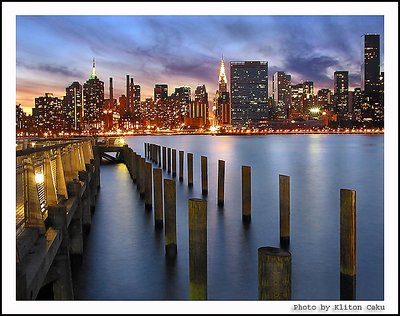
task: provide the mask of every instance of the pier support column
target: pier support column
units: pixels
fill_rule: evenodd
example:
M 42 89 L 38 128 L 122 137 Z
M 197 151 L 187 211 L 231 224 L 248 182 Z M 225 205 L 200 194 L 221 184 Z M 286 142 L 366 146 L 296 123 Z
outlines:
M 82 196 L 82 222 L 83 230 L 84 232 L 88 232 L 90 231 L 91 223 L 91 192 L 89 179 L 90 175 L 90 171 L 79 171 L 79 180 L 85 183 L 85 190 Z M 86 170 L 89 170 L 88 165 L 86 165 Z
M 176 149 L 172 149 L 172 176 L 175 177 L 176 177 Z
M 139 189 L 140 197 L 143 198 L 144 198 L 145 194 L 145 164 L 146 166 L 145 158 L 141 157 L 140 160 L 139 177 Z
M 168 156 L 167 167 L 168 167 L 167 169 L 168 173 L 171 173 L 171 148 L 168 147 L 167 150 Z
M 356 191 L 345 189 L 340 189 L 340 300 L 356 300 Z
M 158 167 L 161 167 L 161 160 L 162 162 L 161 157 L 161 146 L 159 145 L 157 145 L 157 149 L 158 163 Z
M 290 177 L 285 175 L 279 175 L 279 188 L 280 222 L 280 244 L 283 249 L 288 249 L 290 242 Z
M 155 228 L 158 229 L 162 229 L 163 227 L 163 211 L 162 190 L 162 170 L 160 169 L 155 169 L 157 168 L 153 169 L 153 175 L 154 197 L 154 214 Z
M 162 149 L 162 169 L 165 170 L 166 170 L 166 164 L 167 166 L 166 159 L 166 147 L 163 146 Z
M 69 234 L 69 238 L 70 254 L 71 260 L 75 263 L 80 264 L 82 260 L 83 250 L 83 239 L 82 218 L 83 220 L 82 212 L 81 189 L 82 189 L 80 181 L 74 181 L 69 183 L 67 187 L 68 191 L 68 195 L 73 198 L 75 198 L 74 204 L 75 206 L 75 210 L 71 221 L 68 228 Z
M 217 202 L 218 206 L 222 207 L 224 204 L 224 189 L 225 169 L 225 161 L 221 160 L 218 160 L 218 191 Z
M 147 210 L 151 210 L 152 208 L 152 163 L 148 162 L 146 162 L 145 169 L 145 209 Z
M 69 236 L 67 227 L 66 212 L 66 207 L 59 205 L 48 205 L 48 218 L 49 224 L 60 232 L 62 236 L 62 241 L 56 256 L 53 261 L 51 269 L 56 270 L 57 279 L 53 283 L 54 300 L 73 300 L 74 298 L 72 279 L 70 256 L 69 255 Z
M 181 182 L 183 181 L 183 177 L 184 161 L 184 153 L 183 151 L 179 151 L 179 181 Z
M 250 222 L 251 220 L 251 167 L 249 166 L 242 166 L 242 221 L 245 222 Z
M 271 247 L 262 247 L 258 249 L 258 300 L 291 300 L 291 255 L 289 252 L 279 248 Z
M 177 253 L 176 228 L 176 184 L 175 180 L 164 179 L 164 197 L 165 219 L 165 244 L 166 254 L 168 258 L 175 258 Z
M 207 195 L 208 193 L 208 178 L 207 161 L 207 157 L 205 156 L 201 156 L 201 177 L 202 189 L 202 193 L 203 195 Z
M 187 157 L 188 175 L 188 187 L 193 187 L 193 153 L 187 153 Z
M 207 200 L 191 198 L 188 202 L 189 234 L 189 295 L 191 300 L 207 300 Z

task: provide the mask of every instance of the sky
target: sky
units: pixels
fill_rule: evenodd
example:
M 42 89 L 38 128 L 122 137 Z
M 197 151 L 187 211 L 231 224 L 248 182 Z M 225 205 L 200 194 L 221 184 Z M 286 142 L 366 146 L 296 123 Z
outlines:
M 381 70 L 384 71 L 384 15 L 360 15 L 356 16 L 334 15 L 289 15 L 87 15 L 16 15 L 16 104 L 21 104 L 28 113 L 34 105 L 34 98 L 49 92 L 61 98 L 65 93 L 65 88 L 74 81 L 85 82 L 92 72 L 92 57 L 96 62 L 96 72 L 100 80 L 105 81 L 105 98 L 109 98 L 109 77 L 113 77 L 115 98 L 125 93 L 126 74 L 133 78 L 135 83 L 141 86 L 141 100 L 153 96 L 154 84 L 167 83 L 170 95 L 177 86 L 190 86 L 193 94 L 196 87 L 205 83 L 211 101 L 218 87 L 218 77 L 220 61 L 223 55 L 228 78 L 229 79 L 229 61 L 258 60 L 268 61 L 270 86 L 268 92 L 271 96 L 272 75 L 277 71 L 284 71 L 292 76 L 292 84 L 313 80 L 315 89 L 333 88 L 333 73 L 337 70 L 349 70 L 350 89 L 360 86 L 362 35 L 366 33 L 377 33 L 381 35 Z

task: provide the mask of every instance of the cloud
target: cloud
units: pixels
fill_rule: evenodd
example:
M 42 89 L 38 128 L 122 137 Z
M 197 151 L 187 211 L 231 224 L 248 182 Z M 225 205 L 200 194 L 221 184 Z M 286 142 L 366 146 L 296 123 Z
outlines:
M 302 56 L 294 55 L 286 59 L 284 67 L 289 74 L 294 74 L 298 78 L 303 80 L 307 80 L 317 82 L 324 84 L 331 84 L 332 80 L 330 75 L 328 75 L 330 69 L 337 69 L 339 64 L 338 59 L 327 56 Z
M 42 64 L 34 65 L 21 61 L 17 61 L 17 66 L 25 68 L 30 70 L 37 71 L 45 72 L 54 75 L 62 75 L 66 77 L 79 78 L 85 75 L 84 74 L 84 73 L 80 71 L 75 69 L 71 69 L 67 67 L 62 65 L 52 64 Z

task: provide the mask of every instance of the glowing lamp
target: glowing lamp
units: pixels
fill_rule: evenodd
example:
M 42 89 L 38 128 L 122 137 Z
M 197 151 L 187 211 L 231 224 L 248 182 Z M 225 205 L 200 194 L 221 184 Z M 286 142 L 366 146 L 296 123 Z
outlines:
M 310 112 L 313 114 L 316 114 L 320 112 L 320 109 L 318 108 L 310 108 Z
M 40 184 L 44 182 L 44 177 L 43 173 L 36 173 L 35 176 L 35 182 L 38 184 Z

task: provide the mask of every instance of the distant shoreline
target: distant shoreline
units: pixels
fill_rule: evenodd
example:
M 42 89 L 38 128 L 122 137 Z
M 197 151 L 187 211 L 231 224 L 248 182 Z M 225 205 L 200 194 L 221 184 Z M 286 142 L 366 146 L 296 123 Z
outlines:
M 86 137 L 116 137 L 139 136 L 171 136 L 194 135 L 224 136 L 256 136 L 279 135 L 305 135 L 309 134 L 326 135 L 384 135 L 384 130 L 380 129 L 369 129 L 365 130 L 339 130 L 323 131 L 319 130 L 311 131 L 307 130 L 301 131 L 302 130 L 284 131 L 272 131 L 250 132 L 218 132 L 214 133 L 210 132 L 171 131 L 159 132 L 145 131 L 141 132 L 109 133 L 87 134 L 71 134 L 45 135 L 41 134 L 19 135 L 16 136 L 17 139 L 38 137 L 51 139 L 54 138 L 63 138 Z

